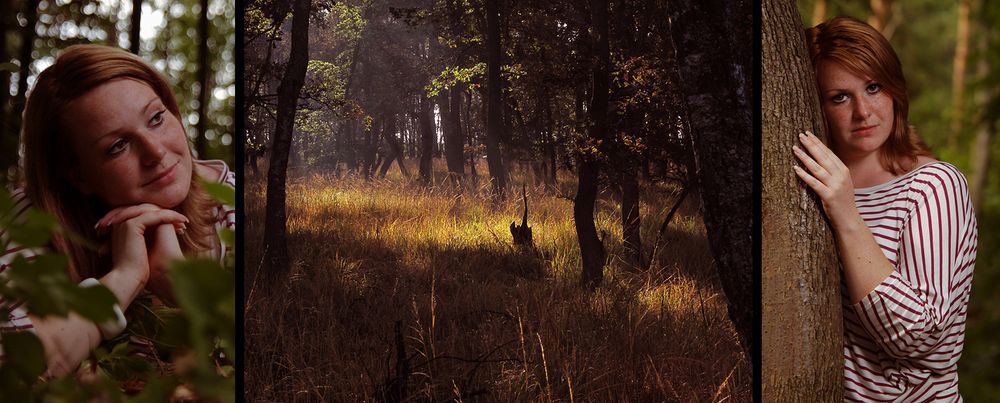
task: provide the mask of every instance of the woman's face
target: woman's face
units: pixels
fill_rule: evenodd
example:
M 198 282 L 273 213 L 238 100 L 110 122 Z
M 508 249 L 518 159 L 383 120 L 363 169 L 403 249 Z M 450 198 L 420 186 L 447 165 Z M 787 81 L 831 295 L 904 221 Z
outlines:
M 821 105 L 826 117 L 834 151 L 842 159 L 859 159 L 873 154 L 885 143 L 891 133 L 894 120 L 894 109 L 891 96 L 883 89 L 881 84 L 867 77 L 857 76 L 837 62 L 829 61 L 821 61 L 817 67 L 817 77 L 821 99 Z
M 75 186 L 83 193 L 96 195 L 111 207 L 150 203 L 166 208 L 176 207 L 186 198 L 189 190 L 193 165 L 184 130 L 178 120 L 166 107 L 151 87 L 142 82 L 130 79 L 118 79 L 98 86 L 70 103 L 62 119 L 62 127 L 68 128 L 73 149 L 80 163 L 70 177 Z

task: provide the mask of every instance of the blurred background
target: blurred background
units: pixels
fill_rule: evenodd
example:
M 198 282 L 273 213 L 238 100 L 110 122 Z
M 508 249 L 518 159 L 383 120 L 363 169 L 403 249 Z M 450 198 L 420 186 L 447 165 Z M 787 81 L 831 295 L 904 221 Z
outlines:
M 1000 393 L 1000 344 L 996 337 L 1000 332 L 1000 188 L 1000 176 L 996 166 L 1000 151 L 1000 144 L 995 133 L 1000 114 L 1000 2 L 983 0 L 847 0 L 843 1 L 801 0 L 797 4 L 805 26 L 813 26 L 834 16 L 847 15 L 868 21 L 889 39 L 901 60 L 910 96 L 910 121 L 938 158 L 956 165 L 968 178 L 979 225 L 979 245 L 966 333 L 965 349 L 960 362 L 960 393 L 969 402 L 994 400 Z
M 138 0 L 130 1 L 0 0 L 0 187 L 17 179 L 18 139 L 24 102 L 37 74 L 53 63 L 60 50 L 74 44 L 89 43 L 109 45 L 128 49 L 144 58 L 171 79 L 187 132 L 199 159 L 222 159 L 230 166 L 234 166 L 233 139 L 234 133 L 235 63 L 235 3 L 230 0 Z

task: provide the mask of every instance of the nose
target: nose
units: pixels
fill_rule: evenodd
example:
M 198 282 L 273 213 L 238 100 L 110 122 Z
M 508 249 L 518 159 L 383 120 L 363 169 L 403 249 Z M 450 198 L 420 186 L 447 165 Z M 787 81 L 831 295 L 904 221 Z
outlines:
M 871 112 L 869 100 L 868 100 L 863 97 L 857 97 L 854 103 L 854 109 L 853 111 L 855 120 L 863 120 L 867 119 Z
M 151 167 L 159 165 L 166 154 L 166 149 L 158 137 L 153 133 L 149 131 L 143 131 L 136 136 L 138 144 L 141 150 L 141 162 L 144 166 Z

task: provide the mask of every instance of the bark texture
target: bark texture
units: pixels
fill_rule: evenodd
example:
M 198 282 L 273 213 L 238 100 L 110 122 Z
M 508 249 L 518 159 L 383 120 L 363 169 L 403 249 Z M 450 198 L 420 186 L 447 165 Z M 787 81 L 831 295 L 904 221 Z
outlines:
M 804 31 L 794 0 L 764 0 L 762 11 L 762 215 L 761 377 L 763 401 L 789 401 L 842 402 L 844 375 L 843 340 L 843 323 L 840 290 L 840 274 L 833 236 L 823 216 L 819 200 L 794 174 L 792 167 L 797 161 L 790 150 L 800 132 L 808 129 L 825 141 L 825 125 L 820 108 L 814 76 L 805 45 Z
M 487 130 L 485 143 L 486 147 L 487 159 L 495 200 L 501 199 L 505 196 L 506 184 L 506 175 L 501 157 L 500 140 L 504 126 L 501 115 L 502 109 L 501 59 L 502 53 L 500 41 L 500 0 L 486 0 L 486 40 L 488 80 L 487 89 Z
M 286 273 L 289 267 L 288 262 L 286 207 L 286 184 L 288 161 L 297 103 L 301 88 L 304 82 L 308 59 L 308 32 L 310 5 L 310 0 L 296 0 L 294 4 L 290 53 L 284 74 L 278 88 L 278 106 L 268 175 L 266 209 L 267 213 L 264 230 L 265 255 L 272 274 Z
M 594 289 L 600 285 L 603 279 L 603 271 L 606 255 L 601 239 L 598 237 L 594 221 L 594 210 L 598 189 L 598 181 L 600 173 L 600 166 L 595 156 L 585 154 L 580 158 L 578 188 L 574 201 L 574 221 L 582 256 L 582 285 L 588 289 Z M 590 110 L 591 123 L 589 137 L 596 145 L 607 137 L 607 114 L 610 82 L 609 71 L 610 62 L 608 32 L 608 0 L 591 0 L 590 9 L 595 55 L 595 64 L 593 68 L 593 88 Z
M 754 331 L 753 238 L 752 225 L 753 187 L 751 92 L 752 7 L 750 1 L 701 1 L 690 0 L 673 3 L 676 11 L 670 28 L 676 44 L 681 87 L 688 113 L 698 182 L 703 205 L 703 218 L 722 287 L 728 301 L 728 313 L 740 337 L 742 346 L 748 357 L 754 344 Z

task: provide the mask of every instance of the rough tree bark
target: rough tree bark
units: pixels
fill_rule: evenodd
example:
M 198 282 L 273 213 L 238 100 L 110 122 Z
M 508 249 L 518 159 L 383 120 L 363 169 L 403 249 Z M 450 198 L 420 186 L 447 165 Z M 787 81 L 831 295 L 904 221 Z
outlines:
M 487 130 L 485 142 L 489 172 L 491 177 L 494 200 L 500 200 L 505 196 L 506 186 L 506 176 L 500 150 L 500 138 L 504 129 L 502 117 L 501 59 L 502 51 L 500 41 L 500 0 L 486 0 L 486 22 L 487 80 Z
M 843 385 L 842 316 L 838 259 L 832 234 L 823 218 L 819 201 L 794 174 L 792 167 L 796 162 L 791 150 L 800 131 L 809 130 L 825 140 L 825 128 L 814 77 L 807 52 L 800 16 L 793 0 L 764 0 L 762 10 L 762 44 L 763 62 L 762 85 L 762 274 L 761 342 L 762 394 L 764 401 L 785 401 L 842 402 Z
M 266 207 L 267 212 L 264 229 L 264 253 L 272 274 L 286 273 L 289 269 L 287 239 L 286 204 L 286 182 L 288 162 L 297 103 L 301 88 L 304 82 L 308 59 L 308 33 L 310 6 L 310 0 L 296 0 L 293 6 L 291 45 L 289 57 L 284 74 L 278 88 L 278 107 L 268 172 Z
M 678 12 L 672 19 L 671 35 L 675 38 L 683 95 L 689 115 L 692 145 L 703 209 L 703 218 L 722 287 L 728 301 L 728 313 L 740 337 L 742 346 L 748 357 L 753 343 L 753 258 L 752 205 L 753 166 L 752 161 L 751 76 L 752 10 L 750 1 L 706 1 L 688 0 L 672 3 Z
M 586 152 L 579 159 L 578 190 L 574 200 L 574 221 L 582 256 L 582 276 L 581 281 L 584 287 L 591 290 L 596 288 L 602 283 L 605 258 L 605 251 L 601 240 L 598 236 L 594 221 L 594 210 L 598 189 L 600 167 L 596 157 Z M 608 128 L 607 115 L 610 79 L 609 73 L 610 59 L 608 31 L 608 0 L 590 0 L 590 11 L 592 26 L 591 33 L 594 45 L 593 88 L 589 112 L 591 123 L 589 134 L 590 140 L 597 144 L 606 138 Z

